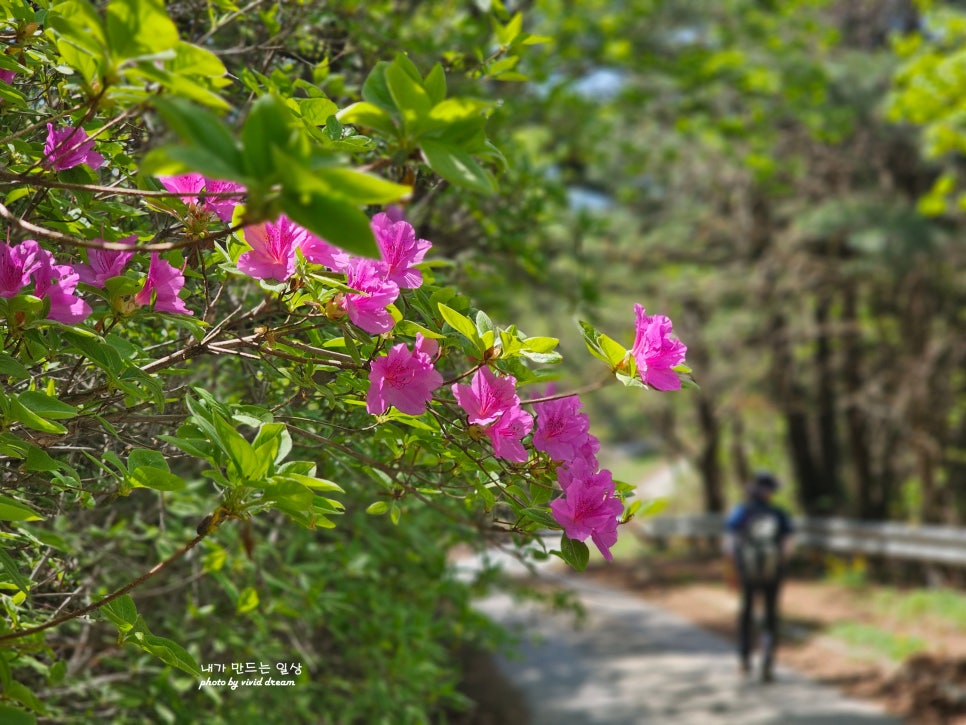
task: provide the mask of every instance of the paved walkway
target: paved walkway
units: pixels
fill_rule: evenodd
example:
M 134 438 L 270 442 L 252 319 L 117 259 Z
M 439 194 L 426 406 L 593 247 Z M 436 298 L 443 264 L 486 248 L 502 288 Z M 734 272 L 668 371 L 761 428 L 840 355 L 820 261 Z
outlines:
M 716 636 L 621 590 L 606 588 L 575 576 L 543 573 L 576 591 L 588 614 L 582 626 L 575 625 L 573 614 L 549 613 L 531 604 L 520 604 L 502 593 L 478 602 L 479 609 L 501 623 L 529 634 L 521 643 L 518 658 L 499 658 L 499 668 L 522 690 L 531 712 L 530 725 L 719 725 L 738 725 L 768 723 L 826 725 L 897 725 L 901 722 L 869 704 L 852 700 L 779 666 L 774 684 L 766 685 L 739 677 L 732 645 Z

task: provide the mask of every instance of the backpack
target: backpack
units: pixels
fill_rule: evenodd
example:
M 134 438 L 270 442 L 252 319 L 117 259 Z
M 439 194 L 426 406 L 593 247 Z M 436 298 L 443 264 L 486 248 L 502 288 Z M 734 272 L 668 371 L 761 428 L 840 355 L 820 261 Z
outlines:
M 781 561 L 781 546 L 782 522 L 779 514 L 775 509 L 753 507 L 749 509 L 740 530 L 737 543 L 738 565 L 745 580 L 756 582 L 772 581 L 777 578 Z

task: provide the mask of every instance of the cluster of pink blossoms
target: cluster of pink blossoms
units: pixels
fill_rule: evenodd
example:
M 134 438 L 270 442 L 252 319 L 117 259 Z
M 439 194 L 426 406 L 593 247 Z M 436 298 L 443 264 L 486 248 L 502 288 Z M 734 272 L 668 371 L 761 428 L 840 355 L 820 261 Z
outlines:
M 88 249 L 88 262 L 74 265 L 56 263 L 51 253 L 44 249 L 34 240 L 29 239 L 14 247 L 0 242 L 0 297 L 10 298 L 27 291 L 40 298 L 46 298 L 50 303 L 48 318 L 66 324 L 75 324 L 87 318 L 92 312 L 90 305 L 75 294 L 79 282 L 103 288 L 106 280 L 121 275 L 133 252 Z M 156 311 L 192 314 L 185 306 L 178 294 L 184 285 L 184 274 L 154 252 L 143 287 L 135 296 L 134 301 L 141 306 L 152 304 Z M 120 241 L 133 245 L 135 236 Z M 27 289 L 33 281 L 33 291 Z
M 253 248 L 239 257 L 238 268 L 252 278 L 285 281 L 295 273 L 296 251 L 300 250 L 307 261 L 346 274 L 346 285 L 355 291 L 343 295 L 340 304 L 352 323 L 370 334 L 376 335 L 389 331 L 395 323 L 387 307 L 397 299 L 401 289 L 414 289 L 422 284 L 422 273 L 413 266 L 419 264 L 431 246 L 430 242 L 416 238 L 414 228 L 402 219 L 398 211 L 392 209 L 388 212 L 376 214 L 370 222 L 381 256 L 379 260 L 354 257 L 312 234 L 282 215 L 277 221 L 245 227 L 245 241 Z
M 590 537 L 606 559 L 611 560 L 610 548 L 617 540 L 618 519 L 623 512 L 623 503 L 617 495 L 611 473 L 607 469 L 599 470 L 597 456 L 600 446 L 598 439 L 589 432 L 589 420 L 585 413 L 580 412 L 581 405 L 578 396 L 569 396 L 564 398 L 536 403 L 537 427 L 533 437 L 534 447 L 548 454 L 552 460 L 560 462 L 557 472 L 558 481 L 565 494 L 551 503 L 551 511 L 569 538 L 582 541 Z
M 57 264 L 50 252 L 41 248 L 35 240 L 26 240 L 15 247 L 0 242 L 0 297 L 10 298 L 16 296 L 33 282 L 32 295 L 48 299 L 50 304 L 49 318 L 65 324 L 72 324 L 86 319 L 92 311 L 89 305 L 74 294 L 80 277 L 70 265 Z
M 513 376 L 498 377 L 487 366 L 477 370 L 469 386 L 454 383 L 452 387 L 453 395 L 466 413 L 468 424 L 481 426 L 491 442 L 496 456 L 512 462 L 526 462 L 529 456 L 521 441 L 533 429 L 533 417 L 520 407 L 520 400 L 515 390 L 516 380 Z
M 241 184 L 229 181 L 209 179 L 198 173 L 190 173 L 184 175 L 158 177 L 160 181 L 167 191 L 178 194 L 192 213 L 204 215 L 213 214 L 225 223 L 230 222 L 235 208 L 240 202 L 240 197 L 246 190 Z
M 0 243 L 0 297 L 11 298 L 25 292 L 49 302 L 48 318 L 66 324 L 77 324 L 93 313 L 90 305 L 76 294 L 78 283 L 103 288 L 107 280 L 121 275 L 135 252 L 93 249 L 87 251 L 87 263 L 58 264 L 52 254 L 30 238 L 17 245 Z M 59 129 L 48 123 L 48 133 L 44 148 L 43 165 L 58 172 L 85 164 L 96 170 L 104 163 L 104 158 L 93 150 L 93 141 L 82 128 L 69 126 Z M 135 297 L 135 303 L 142 306 L 154 303 L 154 310 L 191 314 L 178 295 L 184 284 L 183 274 L 154 253 L 142 289 Z M 119 241 L 133 246 L 137 237 L 131 236 Z M 9 82 L 13 75 L 0 79 Z M 98 238 L 95 243 L 104 242 Z
M 369 377 L 370 385 L 367 396 L 367 411 L 374 415 L 381 415 L 392 405 L 408 415 L 420 415 L 424 413 L 433 393 L 444 382 L 441 376 L 434 368 L 434 362 L 439 350 L 437 342 L 417 333 L 415 346 L 411 352 L 405 343 L 396 344 L 388 354 L 373 360 Z

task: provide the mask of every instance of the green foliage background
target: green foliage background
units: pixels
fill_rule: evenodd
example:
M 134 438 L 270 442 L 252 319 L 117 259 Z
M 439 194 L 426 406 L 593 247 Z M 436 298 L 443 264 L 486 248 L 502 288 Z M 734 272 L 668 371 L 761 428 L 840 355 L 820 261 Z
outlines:
M 168 258 L 183 262 L 212 328 L 182 317 L 143 314 L 110 327 L 126 288 L 107 292 L 101 326 L 87 335 L 42 322 L 42 307 L 3 305 L 7 328 L 26 332 L 0 359 L 6 405 L 0 451 L 4 458 L 2 597 L 9 629 L 28 626 L 117 590 L 204 532 L 205 538 L 161 576 L 97 614 L 4 649 L 0 669 L 4 721 L 426 722 L 462 705 L 453 653 L 462 642 L 493 644 L 501 638 L 468 607 L 471 590 L 447 569 L 447 553 L 460 542 L 489 543 L 500 528 L 524 535 L 545 524 L 546 471 L 499 467 L 444 418 L 430 424 L 400 416 L 373 427 L 357 403 L 365 388 L 353 365 L 375 352 L 371 339 L 317 332 L 284 340 L 299 306 L 340 292 L 333 280 L 311 277 L 303 291 L 248 285 L 224 271 L 244 248 L 225 233 L 176 221 L 185 212 L 173 199 L 97 193 L 97 182 L 157 192 L 154 176 L 192 168 L 246 183 L 252 220 L 284 213 L 351 250 L 373 251 L 364 209 L 408 196 L 407 217 L 435 246 L 428 287 L 406 299 L 400 336 L 425 330 L 446 336 L 449 359 L 478 360 L 496 340 L 517 353 L 501 363 L 524 383 L 544 382 L 557 353 L 527 335 L 561 337 L 565 384 L 592 386 L 614 377 L 582 353 L 588 339 L 615 372 L 595 330 L 586 336 L 568 319 L 577 316 L 625 343 L 632 336 L 632 302 L 672 316 L 701 388 L 682 396 L 631 398 L 617 385 L 588 399 L 596 431 L 610 443 L 691 459 L 701 479 L 704 508 L 721 510 L 756 466 L 779 470 L 802 512 L 963 524 L 966 519 L 966 419 L 961 177 L 964 15 L 957 3 L 604 0 L 511 2 L 200 2 L 5 3 L 3 69 L 18 71 L 13 83 L 0 83 L 4 153 L 0 190 L 16 238 L 32 236 L 12 220 L 19 217 L 75 240 L 141 231 L 141 244 L 185 240 Z M 210 469 L 230 480 L 260 427 L 268 441 L 280 420 L 289 428 L 295 468 L 274 459 L 283 438 L 265 448 L 265 477 L 309 476 L 245 501 L 259 515 L 235 521 L 231 502 L 213 499 Z M 39 184 L 44 119 L 69 117 L 92 128 L 113 123 L 97 149 L 111 158 L 110 179 L 76 168 Z M 300 661 L 295 688 L 197 689 L 196 663 Z M 176 356 L 216 328 L 233 354 Z M 223 432 L 220 449 L 186 451 L 204 437 L 202 418 Z M 210 234 L 219 263 L 203 267 L 193 249 Z M 265 298 L 286 303 L 252 313 Z M 53 22 L 34 24 L 53 5 Z M 57 440 L 69 430 L 77 450 Z

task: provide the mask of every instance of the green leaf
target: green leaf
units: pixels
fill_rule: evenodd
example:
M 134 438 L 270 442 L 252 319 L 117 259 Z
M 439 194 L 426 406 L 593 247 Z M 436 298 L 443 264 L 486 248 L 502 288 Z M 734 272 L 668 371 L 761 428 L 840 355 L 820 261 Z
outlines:
M 54 5 L 46 16 L 46 27 L 56 38 L 56 46 L 64 62 L 79 72 L 88 83 L 93 83 L 102 77 L 107 66 L 106 45 L 103 26 L 96 10 L 90 3 L 83 0 L 72 0 Z
M 494 28 L 497 39 L 502 46 L 509 46 L 520 35 L 522 28 L 522 13 L 517 12 L 505 26 L 500 24 L 494 20 Z
M 18 380 L 28 379 L 30 375 L 29 371 L 18 361 L 7 353 L 0 353 L 0 375 L 12 377 Z
M 440 104 L 446 97 L 447 89 L 445 73 L 440 63 L 436 63 L 427 75 L 423 82 L 423 84 L 432 104 Z
M 148 488 L 161 491 L 169 491 L 180 490 L 186 487 L 186 481 L 179 476 L 161 468 L 146 466 L 139 466 L 127 474 L 126 479 L 133 487 Z
M 127 465 L 128 470 L 134 470 L 139 467 L 145 467 L 156 468 L 167 471 L 169 468 L 167 461 L 163 454 L 159 451 L 147 449 L 134 449 L 129 453 Z
M 451 327 L 472 342 L 481 355 L 484 351 L 482 344 L 482 340 L 478 332 L 476 327 L 470 319 L 442 303 L 438 303 L 438 308 L 445 322 Z
M 238 478 L 248 479 L 258 467 L 258 460 L 250 443 L 232 426 L 220 416 L 216 414 L 211 418 L 223 450 L 232 462 L 237 472 Z
M 429 117 L 435 122 L 434 126 L 442 127 L 448 125 L 472 121 L 468 135 L 472 136 L 476 131 L 481 130 L 485 124 L 484 112 L 491 107 L 490 103 L 482 100 L 466 98 L 452 98 L 443 101 L 434 106 Z
M 467 152 L 452 146 L 424 139 L 419 142 L 426 163 L 440 176 L 454 184 L 486 194 L 493 194 L 496 190 L 496 185 L 491 175 L 477 163 L 475 159 Z
M 244 178 L 245 167 L 239 150 L 229 129 L 219 118 L 209 111 L 182 99 L 157 97 L 152 101 L 161 115 L 175 133 L 198 151 L 217 159 L 231 174 L 222 175 L 221 178 L 232 179 Z
M 24 464 L 25 469 L 29 471 L 40 472 L 50 472 L 60 470 L 70 470 L 70 468 L 66 463 L 57 460 L 52 457 L 44 450 L 36 446 L 30 445 L 27 449 Z
M 578 319 L 578 324 L 580 328 L 583 339 L 588 350 L 591 354 L 604 362 L 609 364 L 610 361 L 600 345 L 599 340 L 601 333 L 588 323 Z
M 78 330 L 64 331 L 63 336 L 72 346 L 96 365 L 110 374 L 115 376 L 121 373 L 125 366 L 123 361 L 118 352 L 97 335 L 83 334 Z
M 16 563 L 4 548 L 0 548 L 0 565 L 9 577 L 11 582 L 17 586 L 23 593 L 28 593 L 30 589 L 30 582 L 20 571 Z
M 102 606 L 100 610 L 118 629 L 122 633 L 126 633 L 132 630 L 137 623 L 138 618 L 138 614 L 136 606 L 133 600 L 129 595 L 126 594 Z
M 616 376 L 617 380 L 627 387 L 634 387 L 645 388 L 647 387 L 639 377 L 634 376 L 630 376 L 617 371 Z
M 139 639 L 133 641 L 145 651 L 157 657 L 167 664 L 172 666 L 196 677 L 201 677 L 202 673 L 200 667 L 191 655 L 180 645 L 169 639 L 149 634 L 145 634 Z
M 275 480 L 280 480 L 293 482 L 310 489 L 325 491 L 344 492 L 342 488 L 337 484 L 327 479 L 295 473 L 286 473 L 275 477 Z
M 290 111 L 284 103 L 273 95 L 262 95 L 253 103 L 243 126 L 241 134 L 245 166 L 248 173 L 256 179 L 265 179 L 273 177 L 276 173 L 277 169 L 273 151 L 273 146 L 285 151 L 291 146 L 290 137 L 292 132 Z
M 378 501 L 369 505 L 366 509 L 366 514 L 377 516 L 385 515 L 389 510 L 389 504 L 384 501 Z
M 303 193 L 286 185 L 283 189 L 281 204 L 282 210 L 294 221 L 329 242 L 351 253 L 372 258 L 379 258 L 379 251 L 370 224 L 370 219 L 353 204 L 318 193 Z
M 9 422 L 18 422 L 29 428 L 43 432 L 58 435 L 62 435 L 67 433 L 67 428 L 60 424 L 48 420 L 38 415 L 26 407 L 16 397 L 9 400 L 8 412 Z
M 600 334 L 598 341 L 601 350 L 613 369 L 617 369 L 624 361 L 629 353 L 625 348 L 605 334 Z
M 165 10 L 163 0 L 111 0 L 108 4 L 105 12 L 108 47 L 120 59 L 151 55 L 174 48 L 179 41 L 177 28 Z
M 397 110 L 386 80 L 386 70 L 391 63 L 385 61 L 379 61 L 372 69 L 364 82 L 361 94 L 364 101 L 390 112 Z
M 257 608 L 259 604 L 259 597 L 257 591 L 251 587 L 247 587 L 240 592 L 236 602 L 236 614 L 242 614 L 251 611 Z
M 531 337 L 523 340 L 524 349 L 531 352 L 538 353 L 549 353 L 554 351 L 559 343 L 559 339 L 551 337 Z
M 17 707 L 5 704 L 0 704 L 0 721 L 6 725 L 36 725 L 36 716 L 32 713 Z
M 38 391 L 26 391 L 19 396 L 19 401 L 36 414 L 48 419 L 67 419 L 75 417 L 77 412 L 75 408 L 55 398 Z
M 418 81 L 414 80 L 408 72 L 401 67 L 397 61 L 387 67 L 385 71 L 385 79 L 390 94 L 397 108 L 401 111 L 404 125 L 408 130 L 417 130 L 421 122 L 428 117 L 433 104 L 426 91 Z
M 265 470 L 259 478 L 265 475 L 272 464 L 281 463 L 292 449 L 292 440 L 286 426 L 280 423 L 264 423 L 260 428 L 253 442 L 252 447 L 260 461 L 260 466 L 265 464 Z
M 300 99 L 296 101 L 299 113 L 303 121 L 312 126 L 325 126 L 330 116 L 336 115 L 338 111 L 336 104 L 327 98 L 310 98 L 306 99 Z
M 176 45 L 176 57 L 166 64 L 167 68 L 173 73 L 188 76 L 197 76 L 219 78 L 226 74 L 226 69 L 222 61 L 213 53 L 205 49 L 187 42 L 181 41 Z
M 560 554 L 562 559 L 577 571 L 583 571 L 586 567 L 589 561 L 589 548 L 582 542 L 568 538 L 565 533 L 561 535 Z
M 380 177 L 346 168 L 331 167 L 316 169 L 314 175 L 320 191 L 332 197 L 340 198 L 358 205 L 382 205 L 401 200 L 409 196 L 412 191 L 411 187 L 391 182 Z
M 212 79 L 177 74 L 155 65 L 151 61 L 137 63 L 136 67 L 126 72 L 125 76 L 133 83 L 141 79 L 162 85 L 174 96 L 189 101 L 195 102 L 223 112 L 231 111 L 231 107 L 224 99 L 205 86 L 218 84 Z
M 67 671 L 67 663 L 63 660 L 59 660 L 51 664 L 48 675 L 48 683 L 52 685 L 57 685 L 64 681 Z
M 525 517 L 545 527 L 553 529 L 559 529 L 560 525 L 553 517 L 550 511 L 545 508 L 528 507 L 522 510 L 521 514 Z
M 141 173 L 151 176 L 179 175 L 195 171 L 209 178 L 245 181 L 244 168 L 229 165 L 221 156 L 196 146 L 169 146 L 154 149 L 146 154 L 140 166 Z

